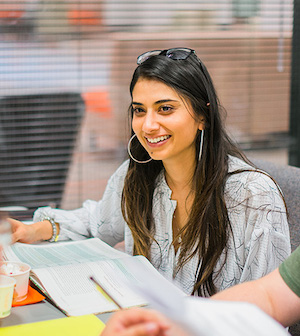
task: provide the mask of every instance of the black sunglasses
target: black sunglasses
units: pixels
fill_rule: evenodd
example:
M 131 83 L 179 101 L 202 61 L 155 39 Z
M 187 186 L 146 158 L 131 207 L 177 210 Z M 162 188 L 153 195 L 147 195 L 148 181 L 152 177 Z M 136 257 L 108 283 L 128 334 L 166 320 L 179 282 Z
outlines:
M 183 60 L 187 59 L 193 52 L 195 55 L 195 51 L 191 49 L 187 48 L 170 48 L 172 49 L 164 50 L 155 50 L 146 52 L 137 57 L 137 64 L 139 65 L 146 61 L 148 59 L 153 56 L 162 55 L 164 55 L 169 58 L 173 60 Z

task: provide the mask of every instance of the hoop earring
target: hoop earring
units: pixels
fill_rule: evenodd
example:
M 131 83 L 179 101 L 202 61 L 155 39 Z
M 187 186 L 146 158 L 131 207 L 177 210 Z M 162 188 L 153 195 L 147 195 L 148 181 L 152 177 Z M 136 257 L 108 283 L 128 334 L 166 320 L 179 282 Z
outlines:
M 204 130 L 201 131 L 200 145 L 199 152 L 198 161 L 200 161 L 202 156 L 203 147 L 204 137 Z
M 150 162 L 153 159 L 150 157 L 151 158 L 145 161 L 140 161 L 134 158 L 132 154 L 131 153 L 130 149 L 131 143 L 134 137 L 136 137 L 136 134 L 134 134 L 130 139 L 128 143 L 127 149 L 128 151 L 128 153 L 131 159 L 136 162 L 142 164 Z

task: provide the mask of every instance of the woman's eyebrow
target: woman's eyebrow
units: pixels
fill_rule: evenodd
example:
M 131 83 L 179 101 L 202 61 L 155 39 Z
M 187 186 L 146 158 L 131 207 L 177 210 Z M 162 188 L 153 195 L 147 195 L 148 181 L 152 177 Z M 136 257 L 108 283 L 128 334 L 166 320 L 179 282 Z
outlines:
M 178 102 L 177 100 L 171 99 L 161 99 L 163 100 L 159 100 L 154 103 L 154 104 L 158 105 L 156 104 L 160 104 L 170 102 Z M 133 101 L 131 104 L 132 105 L 136 105 L 140 106 L 144 104 L 137 102 L 135 102 Z
M 162 99 L 164 100 L 159 100 L 154 103 L 156 104 L 160 104 L 170 102 L 179 102 L 177 100 L 169 99 Z

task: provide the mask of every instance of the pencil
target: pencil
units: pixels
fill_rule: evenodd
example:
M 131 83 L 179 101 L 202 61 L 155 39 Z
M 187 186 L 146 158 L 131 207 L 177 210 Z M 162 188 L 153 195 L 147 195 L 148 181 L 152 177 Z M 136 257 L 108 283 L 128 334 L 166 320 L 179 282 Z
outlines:
M 92 276 L 89 276 L 90 280 L 93 281 L 96 286 L 97 290 L 109 300 L 111 300 L 119 309 L 123 309 L 121 305 L 106 291 L 103 286 L 101 286 L 99 282 Z

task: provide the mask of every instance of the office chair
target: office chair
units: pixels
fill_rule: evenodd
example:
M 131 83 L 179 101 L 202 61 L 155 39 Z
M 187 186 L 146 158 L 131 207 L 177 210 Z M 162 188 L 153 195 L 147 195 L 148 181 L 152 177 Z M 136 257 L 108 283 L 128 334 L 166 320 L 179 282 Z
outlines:
M 62 199 L 65 184 L 76 140 L 84 111 L 84 103 L 80 93 L 61 93 L 32 94 L 0 97 L 0 207 L 20 205 L 27 207 L 27 211 L 22 212 L 10 213 L 12 217 L 19 219 L 27 219 L 32 217 L 32 213 L 37 207 L 49 205 L 59 206 Z
M 251 161 L 259 168 L 270 174 L 276 181 L 280 187 L 283 193 L 286 203 L 289 216 L 288 219 L 290 231 L 291 244 L 292 252 L 300 245 L 300 168 L 284 165 L 275 164 L 267 161 L 255 159 Z M 289 328 L 289 331 L 292 336 L 300 336 L 300 323 L 297 323 Z

